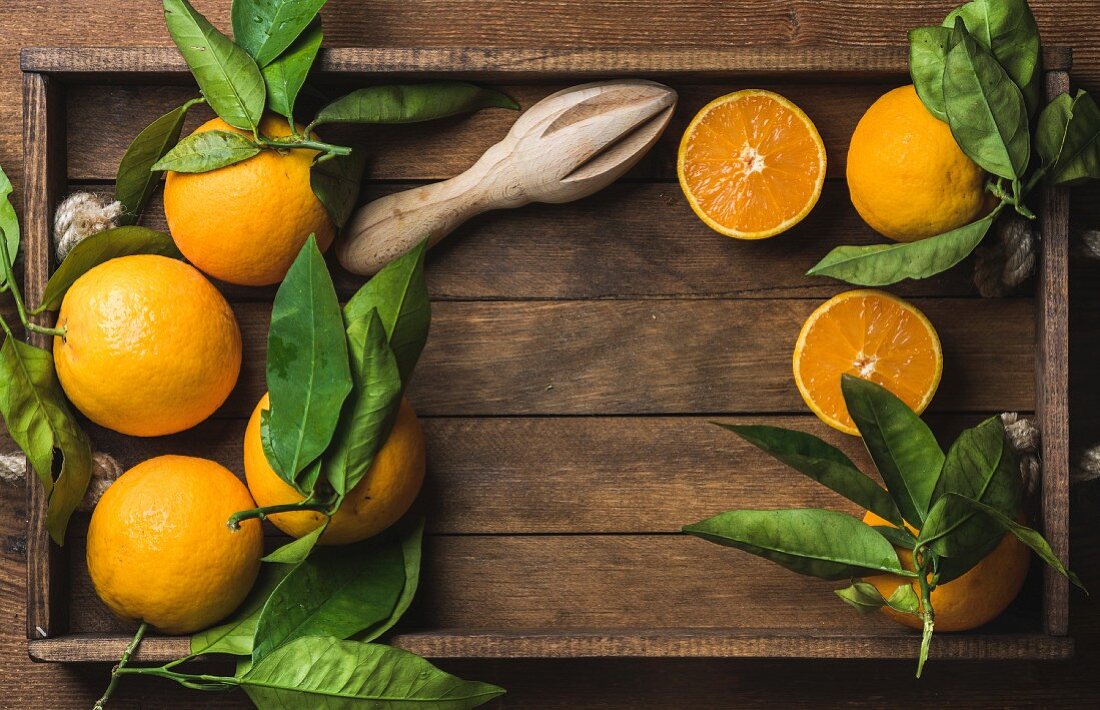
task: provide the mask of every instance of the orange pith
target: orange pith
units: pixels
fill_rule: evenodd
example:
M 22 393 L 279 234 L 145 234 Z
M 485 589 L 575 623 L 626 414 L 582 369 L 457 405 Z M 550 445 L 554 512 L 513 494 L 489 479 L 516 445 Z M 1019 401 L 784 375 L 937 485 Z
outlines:
M 805 322 L 796 344 L 793 361 L 795 381 L 807 404 L 826 424 L 852 435 L 859 434 L 845 406 L 840 386 L 842 374 L 850 374 L 870 380 L 890 390 L 918 414 L 927 407 L 938 386 L 942 370 L 942 352 L 938 336 L 924 314 L 908 303 L 887 293 L 873 290 L 854 290 L 837 295 L 818 308 Z
M 803 111 L 780 95 L 765 90 L 743 90 L 715 99 L 698 113 L 685 131 L 678 153 L 678 176 L 685 195 L 696 214 L 713 229 L 727 236 L 743 239 L 762 239 L 786 231 L 804 218 L 818 201 L 825 176 L 826 153 L 817 129 Z

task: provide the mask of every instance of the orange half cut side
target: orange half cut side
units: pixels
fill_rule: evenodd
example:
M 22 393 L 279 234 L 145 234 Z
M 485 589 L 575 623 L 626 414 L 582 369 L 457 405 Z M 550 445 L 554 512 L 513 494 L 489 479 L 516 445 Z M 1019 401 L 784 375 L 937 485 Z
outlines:
M 721 234 L 740 239 L 762 239 L 782 233 L 800 222 L 815 206 L 820 196 L 826 173 L 826 152 L 818 131 L 807 115 L 796 105 L 776 93 L 763 90 L 743 90 L 716 99 L 703 108 L 689 124 L 680 144 L 677 169 L 680 185 L 694 212 L 710 227 Z
M 928 406 L 939 384 L 942 372 L 942 349 L 937 333 L 924 314 L 906 301 L 884 292 L 873 290 L 854 290 L 839 294 L 817 308 L 804 324 L 798 338 L 793 357 L 793 366 L 795 381 L 805 402 L 816 415 L 833 428 L 854 435 L 859 433 L 846 408 L 841 389 L 841 375 L 847 373 L 870 380 L 890 390 L 919 415 Z

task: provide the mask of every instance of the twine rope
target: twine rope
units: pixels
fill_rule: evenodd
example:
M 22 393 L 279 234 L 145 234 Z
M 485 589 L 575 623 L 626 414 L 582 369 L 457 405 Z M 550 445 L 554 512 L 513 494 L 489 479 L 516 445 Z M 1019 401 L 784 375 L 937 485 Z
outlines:
M 54 243 L 58 262 L 62 261 L 79 242 L 94 234 L 119 225 L 119 219 L 125 211 L 122 203 L 105 196 L 89 192 L 77 192 L 71 194 L 60 203 L 55 212 L 54 219 Z

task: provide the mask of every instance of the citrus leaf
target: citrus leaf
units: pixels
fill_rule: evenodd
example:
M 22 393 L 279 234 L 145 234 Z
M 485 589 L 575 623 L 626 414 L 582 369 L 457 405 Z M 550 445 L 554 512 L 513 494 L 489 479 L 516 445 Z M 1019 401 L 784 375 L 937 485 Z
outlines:
M 265 562 L 287 564 L 296 564 L 305 560 L 313 550 L 322 534 L 326 530 L 330 520 L 326 518 L 322 524 L 312 531 L 303 536 L 283 545 L 261 559 Z
M 21 238 L 20 228 L 17 215 L 14 208 L 9 199 L 13 189 L 12 184 L 1 167 L 0 169 L 0 239 L 4 239 L 11 264 L 15 262 L 19 249 Z M 0 267 L 0 289 L 6 285 L 6 277 L 4 269 Z
M 1021 490 L 1018 458 L 1006 439 L 1004 427 L 1000 417 L 992 417 L 976 427 L 963 431 L 948 452 L 936 490 L 935 501 L 947 493 L 961 494 L 992 506 L 1014 519 L 1020 512 Z M 939 569 L 940 583 L 946 583 L 964 574 L 996 547 L 1004 533 L 1001 529 L 983 516 L 974 515 L 954 533 L 967 541 L 971 552 L 965 555 L 957 554 L 942 560 Z
M 912 550 L 916 543 L 916 539 L 909 530 L 891 526 L 876 525 L 872 528 L 883 536 L 895 546 L 907 550 Z
M 406 651 L 381 645 L 339 640 L 330 636 L 316 636 L 296 639 L 278 648 L 251 667 L 239 680 L 239 684 L 259 708 L 365 708 L 431 707 L 435 710 L 462 710 L 479 706 L 503 694 L 505 690 L 489 684 L 462 680 L 437 669 L 427 661 Z
M 855 285 L 870 286 L 890 285 L 908 279 L 924 279 L 952 268 L 969 256 L 985 237 L 992 225 L 994 214 L 946 233 L 914 242 L 898 244 L 883 244 L 864 246 L 842 246 L 834 249 L 806 274 L 813 276 L 829 276 Z
M 294 108 L 297 97 L 312 67 L 320 48 L 323 38 L 320 21 L 316 20 L 284 53 L 261 70 L 267 89 L 267 101 L 270 109 L 286 117 L 292 124 L 294 120 Z
M 845 374 L 841 383 L 846 405 L 882 478 L 905 520 L 918 527 L 928 512 L 945 457 L 930 429 L 902 400 L 885 388 L 873 382 Z
M 193 134 L 181 141 L 152 166 L 152 170 L 163 171 L 169 170 L 182 173 L 199 173 L 214 170 L 246 160 L 260 153 L 263 147 L 248 137 L 234 132 L 212 130 Z
M 8 336 L 0 347 L 0 411 L 12 439 L 26 455 L 47 495 L 46 527 L 55 543 L 63 546 L 69 518 L 84 496 L 91 476 L 92 464 L 91 443 L 71 411 L 58 382 L 51 353 Z M 59 475 L 54 476 L 55 463 L 60 453 Z
M 43 295 L 42 303 L 36 308 L 35 312 L 51 311 L 59 309 L 67 291 L 79 278 L 93 268 L 114 258 L 137 254 L 152 254 L 175 258 L 183 258 L 172 239 L 168 234 L 140 226 L 130 225 L 108 229 L 90 236 L 78 243 L 50 277 Z
M 393 610 L 388 618 L 374 626 L 354 635 L 352 638 L 361 641 L 368 642 L 380 637 L 392 628 L 400 619 L 408 609 L 412 602 L 418 589 L 422 554 L 422 545 L 425 521 L 422 516 L 413 524 L 407 527 L 401 538 L 401 546 L 405 577 L 401 593 Z
M 920 544 L 926 545 L 939 555 L 946 557 L 966 552 L 966 541 L 953 540 L 952 533 L 964 524 L 969 514 L 983 515 L 997 525 L 1003 532 L 1011 534 L 1037 554 L 1051 567 L 1071 581 L 1075 586 L 1087 591 L 1078 576 L 1067 569 L 1054 553 L 1040 533 L 1015 521 L 993 507 L 959 494 L 947 493 L 937 501 L 919 537 Z
M 321 109 L 313 121 L 314 126 L 329 123 L 356 123 L 395 124 L 427 121 L 481 109 L 494 107 L 518 110 L 518 104 L 504 93 L 463 82 L 436 82 L 423 84 L 379 86 L 360 89 L 337 99 Z
M 372 277 L 347 303 L 344 310 L 346 321 L 351 322 L 361 319 L 372 310 L 377 310 L 389 339 L 389 344 L 397 363 L 403 385 L 407 386 L 413 370 L 427 340 L 431 317 L 431 308 L 424 273 L 424 262 L 428 246 L 425 240 L 405 254 L 397 258 Z
M 886 604 L 896 612 L 917 615 L 920 607 L 920 600 L 911 584 L 907 583 L 898 586 L 888 599 L 886 600 Z
M 990 52 L 974 40 L 959 18 L 953 31 L 951 48 L 947 55 L 944 76 L 945 107 L 952 133 L 960 147 L 972 160 L 988 172 L 1010 180 L 1021 179 L 1026 172 L 1031 153 L 1027 108 L 1022 94 Z
M 233 0 L 231 14 L 235 42 L 252 56 L 260 67 L 265 67 L 287 50 L 314 19 L 327 0 Z
M 310 178 L 312 191 L 325 208 L 329 216 L 338 228 L 342 228 L 349 218 L 360 195 L 362 178 L 366 163 L 365 149 L 355 146 L 350 154 L 342 156 L 338 155 L 323 161 L 314 163 L 311 167 Z
M 261 436 L 265 454 L 280 477 L 306 495 L 312 494 L 312 487 L 301 488 L 297 477 L 325 451 L 331 441 L 344 402 L 352 388 L 346 339 L 340 307 L 326 264 L 317 246 L 315 236 L 311 234 L 276 293 L 269 332 L 266 374 L 270 403 L 266 416 L 261 417 Z
M 1090 94 L 1080 90 L 1074 98 L 1065 93 L 1060 95 L 1046 107 L 1040 115 L 1036 132 L 1036 148 L 1047 170 L 1046 179 L 1054 185 L 1073 186 L 1092 179 L 1100 179 L 1100 108 Z
M 163 0 L 166 24 L 172 38 L 195 78 L 203 95 L 214 111 L 229 125 L 244 130 L 254 130 L 258 125 L 264 109 L 265 87 L 259 68 L 251 56 L 212 26 L 206 18 L 195 10 L 187 0 Z
M 153 172 L 153 165 L 178 143 L 188 109 L 204 100 L 200 98 L 189 101 L 157 119 L 143 129 L 131 143 L 120 162 L 116 175 L 115 198 L 125 207 L 125 212 L 121 217 L 119 223 L 124 226 L 136 223 L 159 183 L 160 176 Z
M 839 450 L 814 436 L 800 432 L 762 425 L 717 425 L 736 434 L 746 441 L 851 501 L 898 525 L 902 525 L 902 517 L 897 507 L 887 492 L 873 480 L 861 472 L 849 458 Z
M 937 118 L 942 121 L 947 122 L 943 84 L 943 78 L 951 31 L 947 28 L 935 26 L 917 28 L 909 31 L 908 35 L 910 51 L 909 56 L 910 72 L 916 91 L 926 108 Z
M 346 546 L 316 548 L 310 556 L 293 569 L 271 594 L 258 619 L 252 660 L 255 665 L 277 648 L 294 639 L 307 636 L 333 636 L 343 639 L 379 624 L 391 616 L 404 585 L 404 562 L 400 545 L 388 538 L 380 543 L 373 540 Z
M 869 526 L 850 516 L 832 511 L 816 509 L 787 509 L 766 511 L 742 510 L 731 511 L 683 528 L 684 532 L 723 545 L 737 548 L 762 557 L 798 573 L 831 580 L 860 576 L 870 570 L 889 572 L 910 576 L 914 574 L 904 570 L 892 545 Z
M 402 382 L 396 359 L 389 345 L 385 329 L 376 309 L 372 309 L 367 315 L 351 322 L 347 329 L 347 342 L 351 365 L 352 389 L 341 415 L 330 445 L 322 456 L 321 474 L 338 495 L 343 496 L 353 489 L 369 471 L 376 455 L 388 438 L 401 402 Z
M 250 656 L 259 615 L 269 596 L 277 586 L 293 569 L 293 565 L 279 564 L 264 564 L 261 569 L 260 575 L 242 606 L 237 609 L 228 620 L 223 623 L 195 634 L 190 639 L 190 655 L 211 654 L 216 653 L 243 656 Z
M 1031 115 L 1038 109 L 1042 92 L 1042 83 L 1040 35 L 1038 26 L 1027 0 L 974 0 L 950 12 L 942 23 L 945 28 L 953 28 L 957 18 L 962 18 L 966 28 L 973 38 L 992 54 L 1024 95 Z
M 840 599 L 862 613 L 875 611 L 886 605 L 886 601 L 876 587 L 867 582 L 857 581 L 846 588 L 833 591 Z

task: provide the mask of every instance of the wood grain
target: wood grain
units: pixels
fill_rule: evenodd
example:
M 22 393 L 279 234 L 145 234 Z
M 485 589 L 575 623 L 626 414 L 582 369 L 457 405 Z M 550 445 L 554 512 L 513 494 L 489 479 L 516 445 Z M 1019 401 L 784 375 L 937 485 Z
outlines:
M 370 147 L 366 176 L 372 180 L 436 180 L 452 177 L 470 167 L 488 148 L 503 138 L 518 115 L 514 111 L 492 109 L 432 122 L 430 131 L 422 124 L 387 126 L 326 126 L 319 130 L 329 141 L 364 144 Z M 77 85 L 72 87 L 68 101 L 69 177 L 76 180 L 113 180 L 117 166 L 130 141 L 146 124 L 196 95 L 195 88 L 181 86 Z M 879 96 L 903 82 L 844 85 L 843 92 L 834 84 L 779 83 L 757 78 L 750 86 L 776 90 L 802 107 L 818 127 L 827 150 L 829 177 L 843 178 L 848 142 L 859 118 Z M 680 82 L 673 85 L 680 95 L 678 107 L 667 131 L 651 152 L 628 175 L 632 179 L 654 178 L 675 180 L 676 151 L 682 133 L 695 113 L 715 97 L 746 87 L 744 83 L 688 84 Z M 526 109 L 553 92 L 580 82 L 545 85 L 506 84 L 500 87 Z M 212 116 L 207 107 L 196 107 L 188 117 L 184 134 Z M 354 83 L 324 88 L 333 98 L 355 87 Z M 102 130 L 103 125 L 112 125 L 111 131 Z
M 1048 187 L 1043 190 L 1040 228 L 1043 235 L 1037 309 L 1037 417 L 1043 436 L 1042 507 L 1044 522 L 1052 534 L 1047 538 L 1055 555 L 1064 560 L 1069 559 L 1069 331 L 1069 197 L 1064 191 Z M 1051 635 L 1065 635 L 1068 630 L 1068 580 L 1048 568 L 1045 572 L 1045 593 L 1044 628 Z M 1069 77 L 1064 71 L 1047 75 L 1047 96 L 1051 99 L 1070 90 Z
M 825 278 L 807 278 L 803 273 L 838 244 L 867 245 L 884 240 L 862 221 L 850 203 L 844 183 L 830 179 L 825 185 L 820 202 L 807 218 L 789 232 L 774 239 L 752 242 L 730 239 L 711 231 L 689 208 L 675 183 L 618 182 L 593 197 L 565 206 L 539 204 L 478 216 L 428 253 L 429 295 L 436 300 L 644 298 L 693 297 L 745 298 L 808 297 L 826 299 L 845 287 L 841 282 Z M 972 259 L 931 279 L 901 283 L 890 291 L 905 296 L 975 296 Z M 220 282 L 219 287 L 230 300 L 271 302 L 275 289 L 240 287 Z M 338 293 L 346 300 L 365 282 L 329 260 Z M 366 184 L 361 197 L 364 202 L 408 187 L 415 183 Z M 159 230 L 167 230 L 160 198 L 153 198 L 142 223 Z M 73 183 L 69 190 L 83 189 L 108 194 L 114 189 L 110 183 Z
M 27 146 L 24 178 L 25 188 L 22 230 L 24 268 L 23 291 L 28 303 L 40 303 L 50 272 L 50 230 L 52 210 L 59 200 L 65 183 L 64 103 L 57 82 L 44 74 L 30 73 L 24 75 L 23 96 L 25 109 L 24 140 Z M 28 549 L 26 622 L 28 638 L 47 637 L 63 633 L 67 628 L 66 604 L 68 572 L 62 553 L 51 541 L 46 529 L 46 497 L 40 485 L 29 485 L 27 489 L 27 545 Z M 49 348 L 49 337 L 29 332 L 26 340 L 38 347 Z M 45 314 L 34 319 L 39 325 L 52 325 L 51 315 Z
M 430 532 L 439 534 L 630 533 L 675 533 L 683 525 L 733 508 L 824 507 L 860 515 L 861 509 L 701 417 L 463 417 L 422 419 L 427 446 L 428 478 L 421 498 Z M 155 455 L 186 454 L 215 460 L 241 476 L 244 420 L 210 420 L 187 432 L 173 436 L 144 439 L 128 437 L 94 426 L 88 429 L 98 449 L 111 452 L 125 470 Z M 809 432 L 837 446 L 872 476 L 875 471 L 859 439 L 832 430 L 812 415 L 786 417 L 753 416 L 722 419 L 730 423 L 762 423 Z M 946 447 L 963 428 L 979 423 L 978 415 L 931 417 L 931 426 Z
M 820 302 L 816 300 L 656 300 L 586 301 L 451 301 L 434 303 L 431 334 L 408 393 L 419 414 L 433 416 L 574 415 L 787 413 L 805 411 L 805 405 L 791 381 L 790 358 L 801 325 Z M 968 299 L 914 299 L 939 331 L 947 366 L 931 410 L 945 412 L 1031 411 L 1034 407 L 1034 304 L 1029 298 L 994 300 Z M 244 361 L 238 385 L 215 417 L 247 418 L 265 390 L 266 335 L 270 316 L 269 304 L 247 303 L 233 305 L 242 330 Z

